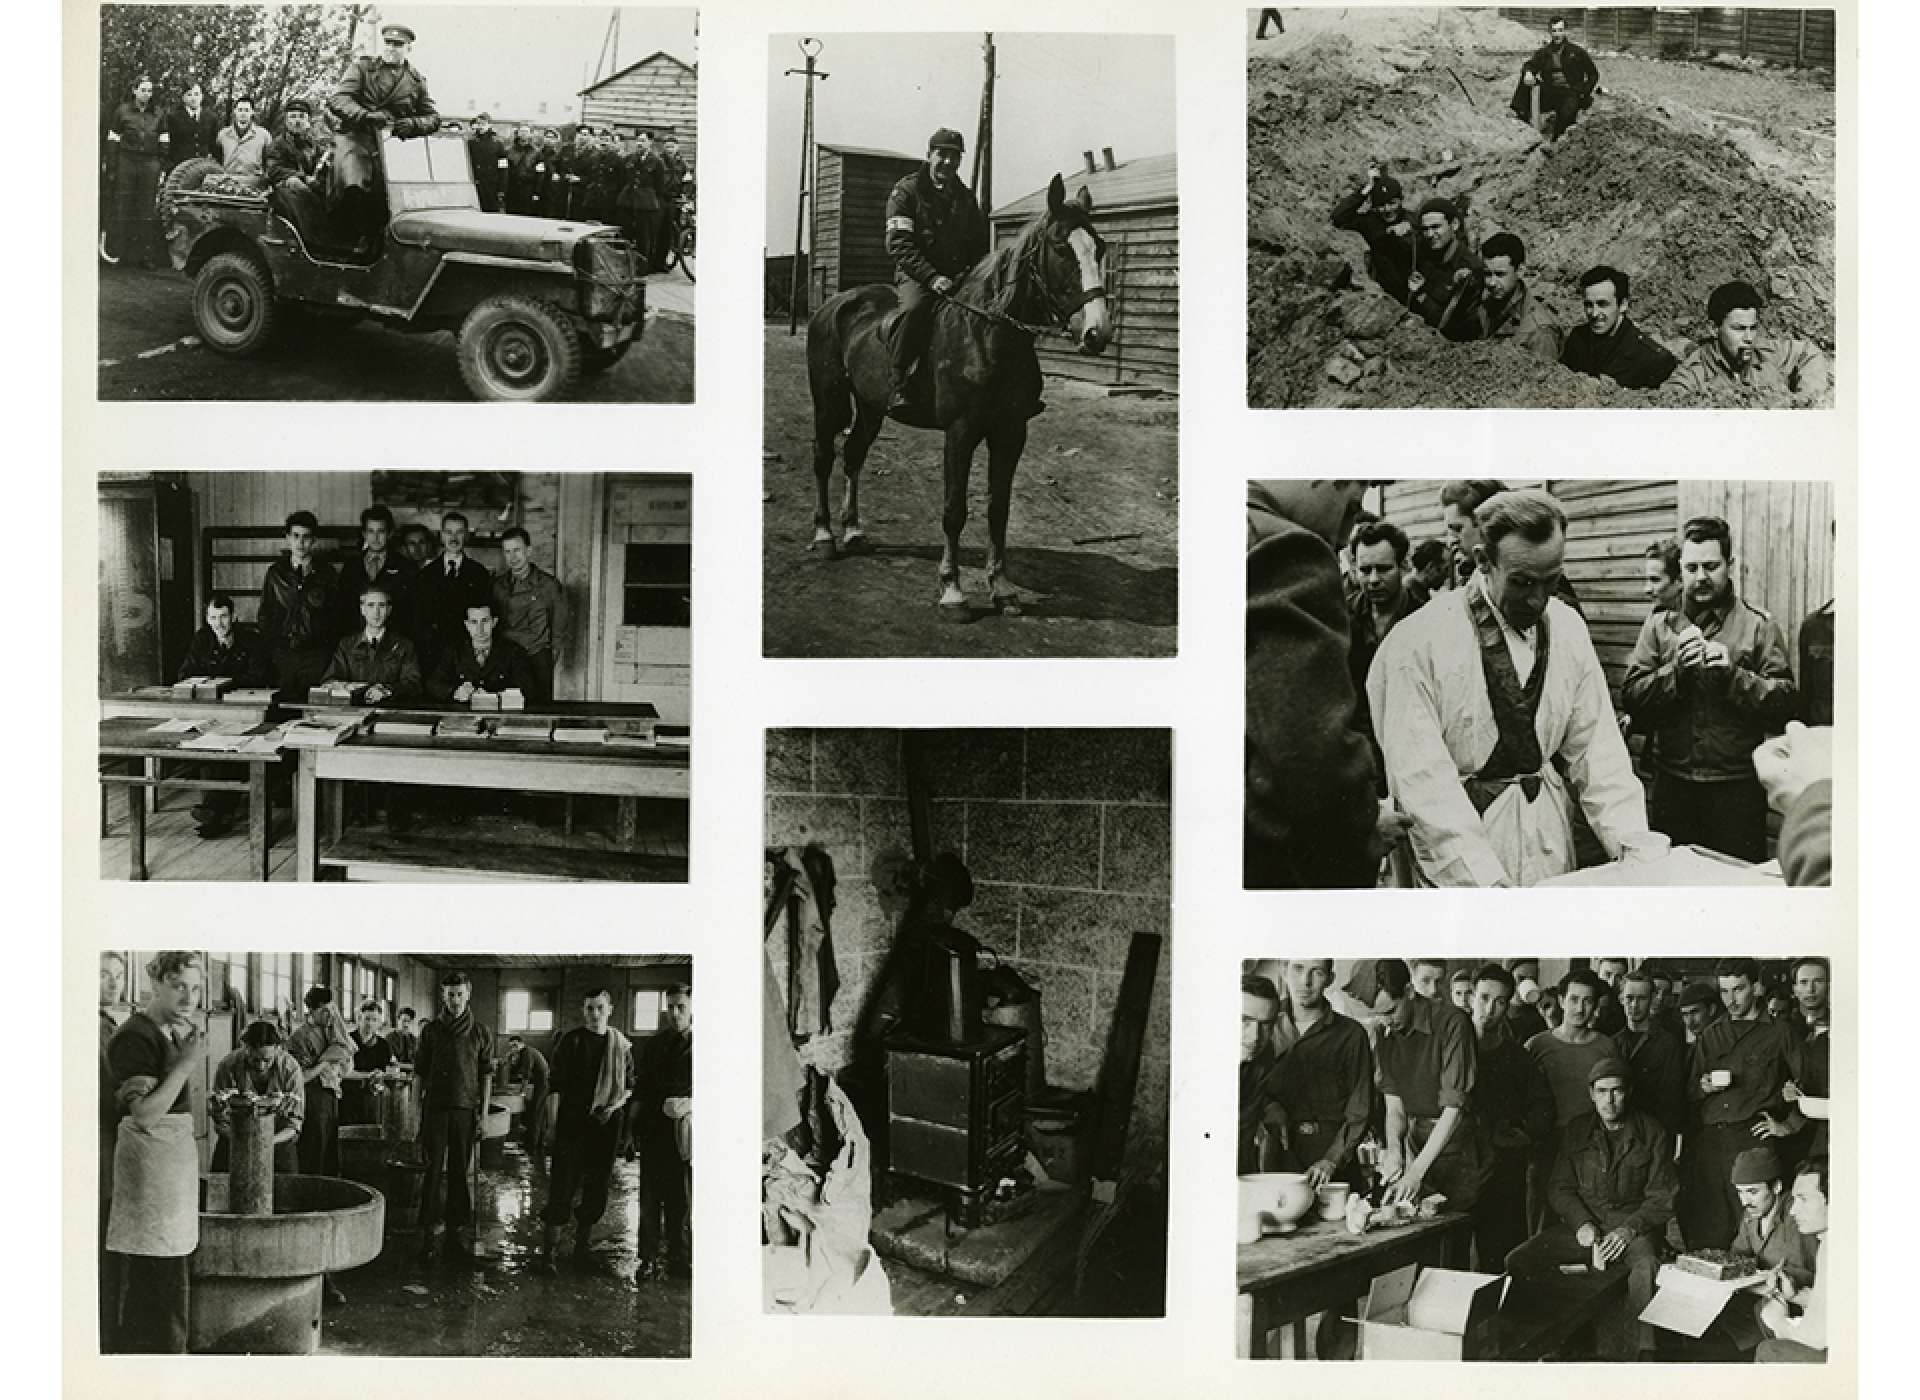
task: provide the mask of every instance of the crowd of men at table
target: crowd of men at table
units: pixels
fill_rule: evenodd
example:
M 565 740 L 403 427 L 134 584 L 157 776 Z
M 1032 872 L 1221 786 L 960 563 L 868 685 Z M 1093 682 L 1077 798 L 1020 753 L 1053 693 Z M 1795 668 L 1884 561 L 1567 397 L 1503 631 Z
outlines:
M 1477 1267 L 1524 1283 L 1582 1263 L 1626 1272 L 1625 1299 L 1595 1327 L 1604 1359 L 1649 1359 L 1657 1347 L 1653 1328 L 1637 1320 L 1653 1294 L 1657 1269 L 1676 1248 L 1728 1250 L 1759 1261 L 1758 1293 L 1737 1293 L 1693 1354 L 1701 1359 L 1822 1360 L 1826 1346 L 1825 1233 L 1829 1199 L 1830 964 L 1820 956 L 1766 964 L 1747 957 L 1721 960 L 1708 979 L 1611 956 L 1543 985 L 1538 959 L 1451 965 L 1441 958 L 1355 964 L 1346 986 L 1335 988 L 1333 960 L 1286 961 L 1243 975 L 1238 1171 L 1301 1171 L 1316 1187 L 1335 1180 L 1400 1201 L 1444 1195 L 1444 1210 L 1469 1215 Z
M 1440 490 L 1447 541 L 1425 540 L 1417 551 L 1401 527 L 1360 510 L 1366 481 L 1253 481 L 1248 497 L 1245 882 L 1248 888 L 1368 886 L 1381 879 L 1383 853 L 1404 885 L 1527 886 L 1610 860 L 1655 859 L 1668 848 L 1691 844 L 1754 865 L 1768 858 L 1770 806 L 1783 814 L 1777 852 L 1788 884 L 1829 883 L 1836 611 L 1829 599 L 1798 628 L 1798 673 L 1780 622 L 1739 593 L 1736 542 L 1726 520 L 1700 515 L 1645 551 L 1646 614 L 1627 665 L 1617 708 L 1566 565 L 1571 527 L 1553 494 L 1490 480 L 1449 481 Z M 1628 735 L 1642 738 L 1638 774 Z
M 637 1282 L 690 1276 L 689 1179 L 692 1097 L 692 988 L 677 982 L 663 993 L 660 1029 L 638 1046 L 611 1024 L 613 993 L 601 987 L 583 995 L 580 1024 L 557 1035 L 551 1060 L 519 1034 L 500 1039 L 473 1015 L 470 974 L 456 968 L 440 975 L 437 1014 L 425 1018 L 402 1006 L 389 1032 L 380 1000 L 364 999 L 351 1026 L 326 985 L 308 988 L 302 1016 L 289 1009 L 248 1019 L 236 1047 L 214 1069 L 206 1115 L 216 1138 L 208 1170 L 227 1172 L 236 1093 L 271 1100 L 275 1172 L 341 1177 L 340 1127 L 381 1122 L 379 1098 L 409 1075 L 421 1088 L 418 1156 L 424 1164 L 416 1268 L 442 1263 L 479 1267 L 470 1169 L 483 1111 L 495 1088 L 517 1086 L 525 1094 L 524 1145 L 547 1184 L 537 1271 L 555 1274 L 559 1238 L 571 1219 L 573 1266 L 591 1267 L 593 1231 L 606 1211 L 616 1158 L 640 1162 Z M 117 952 L 102 955 L 100 1029 L 102 1341 L 106 1352 L 187 1351 L 191 1255 L 197 1246 L 200 1170 L 193 1133 L 193 1083 L 207 1051 L 197 1012 L 204 973 L 198 953 L 156 952 L 147 964 L 149 999 L 121 1022 L 109 1013 L 127 987 L 126 964 Z M 327 1279 L 328 1301 L 347 1301 L 335 1280 Z
M 519 690 L 530 704 L 552 700 L 555 668 L 566 651 L 571 620 L 564 586 L 534 560 L 530 534 L 518 525 L 503 531 L 499 545 L 506 566 L 495 574 L 467 553 L 471 530 L 465 514 L 451 510 L 438 517 L 438 543 L 426 525 L 415 521 L 399 528 L 389 507 L 376 503 L 361 511 L 359 545 L 335 565 L 320 553 L 320 523 L 311 511 L 297 510 L 285 518 L 285 554 L 267 567 L 261 582 L 256 622 L 239 622 L 233 596 L 215 591 L 175 677 L 233 678 L 240 686 L 270 687 L 299 701 L 315 685 L 337 680 L 364 684 L 367 704 L 414 702 L 469 703 L 476 696 Z M 224 835 L 238 819 L 240 794 L 210 791 L 194 810 L 196 829 L 204 839 Z

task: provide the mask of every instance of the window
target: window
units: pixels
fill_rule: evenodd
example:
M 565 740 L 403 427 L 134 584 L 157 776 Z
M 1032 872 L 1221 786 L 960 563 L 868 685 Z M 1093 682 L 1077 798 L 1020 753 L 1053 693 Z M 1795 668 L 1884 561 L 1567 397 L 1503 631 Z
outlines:
M 652 1034 L 657 1032 L 660 1026 L 665 994 L 663 988 L 642 988 L 633 993 L 633 1009 L 631 1029 L 634 1034 Z
M 628 543 L 626 549 L 622 626 L 690 627 L 691 551 L 690 543 Z
M 255 1009 L 261 1015 L 278 1017 L 293 1005 L 295 979 L 294 954 L 263 954 L 258 956 L 255 969 Z
M 554 1027 L 553 994 L 550 989 L 532 988 L 508 989 L 504 995 L 504 1028 L 506 1032 L 551 1032 Z
M 208 952 L 203 1002 L 210 1009 L 245 1003 L 248 997 L 247 954 Z

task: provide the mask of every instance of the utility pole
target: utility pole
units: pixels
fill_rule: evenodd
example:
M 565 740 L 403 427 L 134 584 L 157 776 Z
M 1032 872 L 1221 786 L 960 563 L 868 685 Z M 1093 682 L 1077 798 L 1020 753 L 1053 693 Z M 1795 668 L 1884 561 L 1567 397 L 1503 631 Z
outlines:
M 831 75 L 817 68 L 816 60 L 823 46 L 819 40 L 808 36 L 798 41 L 805 60 L 804 69 L 786 69 L 784 76 L 802 76 L 805 81 L 804 111 L 799 178 L 799 200 L 797 208 L 790 299 L 789 336 L 797 333 L 801 292 L 803 282 L 802 245 L 803 235 L 809 257 L 814 245 L 812 215 L 812 178 L 814 127 L 814 83 L 816 78 L 823 81 Z
M 996 77 L 996 50 L 992 32 L 987 32 L 984 37 L 984 75 L 972 174 L 972 185 L 983 216 L 990 216 L 992 208 L 992 143 L 995 83 Z
M 619 72 L 619 40 L 621 20 L 621 11 L 615 7 L 611 12 L 607 29 L 603 35 L 602 46 L 594 68 L 593 82 L 597 83 L 601 78 Z M 608 63 L 609 53 L 612 61 Z

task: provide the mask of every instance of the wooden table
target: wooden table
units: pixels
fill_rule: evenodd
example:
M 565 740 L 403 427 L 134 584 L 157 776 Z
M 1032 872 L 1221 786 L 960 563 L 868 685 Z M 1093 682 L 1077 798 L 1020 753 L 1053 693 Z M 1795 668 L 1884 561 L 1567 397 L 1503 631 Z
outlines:
M 1366 1295 L 1373 1279 L 1409 1264 L 1443 1265 L 1450 1245 L 1463 1248 L 1470 1233 L 1469 1216 L 1448 1212 L 1431 1220 L 1354 1235 L 1340 1222 L 1310 1221 L 1296 1232 L 1237 1246 L 1237 1355 L 1244 1359 L 1269 1359 L 1267 1338 L 1273 1329 L 1290 1325 L 1295 1328 L 1296 1355 L 1305 1356 L 1305 1321 L 1316 1313 L 1349 1308 Z
M 102 765 L 98 776 L 104 790 L 116 785 L 126 788 L 129 837 L 129 879 L 146 881 L 146 811 L 138 793 L 143 789 L 177 788 L 247 793 L 249 800 L 249 873 L 264 882 L 268 877 L 271 843 L 271 814 L 267 788 L 268 771 L 282 760 L 282 753 L 238 753 L 181 749 L 181 745 L 195 735 L 154 733 L 152 717 L 122 717 L 101 720 L 99 727 L 99 752 Z M 158 776 L 152 766 L 162 759 L 246 768 L 244 776 L 234 779 Z
M 640 749 L 551 741 L 441 736 L 382 736 L 375 730 L 327 748 L 301 748 L 295 786 L 297 821 L 295 868 L 299 880 L 316 879 L 321 859 L 322 783 L 361 782 L 504 791 L 610 796 L 623 800 L 623 814 L 641 797 L 686 801 L 689 794 L 689 753 L 683 748 Z M 333 842 L 342 837 L 343 812 L 336 794 L 325 815 Z M 592 714 L 608 716 L 610 707 L 598 707 Z M 623 816 L 623 826 L 631 827 L 631 817 Z
M 275 709 L 272 703 L 243 703 L 220 700 L 191 700 L 144 691 L 110 692 L 100 697 L 100 718 L 150 718 L 156 723 L 171 720 L 234 722 L 256 725 L 267 720 Z M 144 790 L 153 799 L 152 810 L 158 810 L 158 784 Z M 148 762 L 146 775 L 150 778 L 158 777 L 158 762 Z M 104 807 L 107 791 L 103 788 L 102 835 L 107 831 L 108 819 Z

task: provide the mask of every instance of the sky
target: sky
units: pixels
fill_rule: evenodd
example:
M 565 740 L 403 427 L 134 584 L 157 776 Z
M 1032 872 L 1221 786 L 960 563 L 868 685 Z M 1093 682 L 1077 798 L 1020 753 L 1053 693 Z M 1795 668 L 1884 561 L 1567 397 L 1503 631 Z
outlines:
M 1043 187 L 1055 171 L 1069 176 L 1082 166 L 1081 152 L 1111 145 L 1118 161 L 1175 151 L 1174 43 L 1161 36 L 997 33 L 993 201 L 1004 205 Z M 941 125 L 959 129 L 968 144 L 960 175 L 970 181 L 984 67 L 981 34 L 879 35 L 822 34 L 818 66 L 832 76 L 815 84 L 816 139 L 821 143 L 853 145 L 923 156 L 927 139 Z M 804 66 L 796 34 L 772 36 L 768 59 L 769 112 L 765 246 L 773 253 L 791 252 L 798 196 L 804 80 L 781 76 L 786 68 Z
M 460 117 L 479 110 L 559 123 L 578 116 L 578 91 L 594 80 L 594 68 L 616 6 L 447 6 L 394 3 L 379 6 L 379 21 L 405 23 L 419 34 L 410 58 L 425 76 L 441 114 Z M 696 10 L 620 7 L 619 67 L 627 66 L 663 49 L 686 62 L 695 63 Z M 360 46 L 369 53 L 377 43 L 378 25 L 364 26 Z M 618 70 L 610 65 L 601 77 Z

